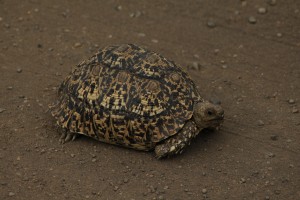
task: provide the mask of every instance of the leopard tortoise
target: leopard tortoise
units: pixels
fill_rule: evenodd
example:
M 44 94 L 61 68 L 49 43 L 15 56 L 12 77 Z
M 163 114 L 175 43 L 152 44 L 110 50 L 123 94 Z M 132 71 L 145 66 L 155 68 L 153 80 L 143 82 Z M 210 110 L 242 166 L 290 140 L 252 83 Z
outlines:
M 139 150 L 155 150 L 156 157 L 159 158 L 180 153 L 202 129 L 219 127 L 224 117 L 224 112 L 220 105 L 216 105 L 204 100 L 199 94 L 192 79 L 177 65 L 159 54 L 132 44 L 127 44 L 116 46 L 109 46 L 99 50 L 95 55 L 77 65 L 72 72 L 62 83 L 59 88 L 59 100 L 50 107 L 52 115 L 56 118 L 58 124 L 63 130 L 60 140 L 63 143 L 75 139 L 78 134 L 86 135 L 100 141 L 123 146 Z

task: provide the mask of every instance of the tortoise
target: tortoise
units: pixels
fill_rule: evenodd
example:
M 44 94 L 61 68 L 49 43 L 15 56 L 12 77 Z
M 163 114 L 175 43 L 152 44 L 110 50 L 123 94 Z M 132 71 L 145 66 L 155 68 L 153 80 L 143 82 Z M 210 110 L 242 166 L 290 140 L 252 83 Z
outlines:
M 63 143 L 73 140 L 80 134 L 88 136 L 100 141 L 144 151 L 154 150 L 157 158 L 173 155 L 181 152 L 202 129 L 219 127 L 224 117 L 224 112 L 221 106 L 205 100 L 200 96 L 193 81 L 183 69 L 171 61 L 159 54 L 133 44 L 123 44 L 103 48 L 86 60 L 77 65 L 61 84 L 58 90 L 59 100 L 50 107 L 52 115 L 56 118 L 57 123 L 63 130 L 60 140 Z

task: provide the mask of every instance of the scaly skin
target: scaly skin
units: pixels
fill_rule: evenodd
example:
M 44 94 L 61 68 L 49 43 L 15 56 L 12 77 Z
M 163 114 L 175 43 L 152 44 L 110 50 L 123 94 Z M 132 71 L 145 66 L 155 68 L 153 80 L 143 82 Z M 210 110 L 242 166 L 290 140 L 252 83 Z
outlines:
M 190 144 L 191 140 L 197 136 L 200 131 L 196 126 L 195 122 L 191 120 L 184 125 L 184 126 L 177 134 L 167 139 L 161 144 L 157 145 L 155 148 L 155 153 L 157 158 L 162 158 L 168 156 L 174 155 L 180 153 L 184 150 L 184 148 Z

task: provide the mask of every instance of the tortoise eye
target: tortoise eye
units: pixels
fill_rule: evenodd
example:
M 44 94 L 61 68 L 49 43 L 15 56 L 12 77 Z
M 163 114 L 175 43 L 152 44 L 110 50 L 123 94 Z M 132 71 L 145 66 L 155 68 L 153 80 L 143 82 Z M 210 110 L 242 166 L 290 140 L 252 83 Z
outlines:
M 209 116 L 213 116 L 215 113 L 215 111 L 211 109 L 207 109 L 206 112 L 207 115 Z

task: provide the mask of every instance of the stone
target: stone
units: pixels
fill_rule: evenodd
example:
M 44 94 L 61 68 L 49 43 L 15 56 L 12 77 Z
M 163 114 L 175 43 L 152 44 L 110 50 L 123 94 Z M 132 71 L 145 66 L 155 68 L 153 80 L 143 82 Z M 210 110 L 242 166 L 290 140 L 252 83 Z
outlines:
M 251 24 L 256 24 L 257 21 L 255 17 L 254 16 L 250 16 L 248 19 L 248 22 Z
M 266 14 L 267 13 L 267 9 L 265 7 L 262 7 L 258 8 L 258 13 L 261 14 Z

